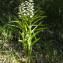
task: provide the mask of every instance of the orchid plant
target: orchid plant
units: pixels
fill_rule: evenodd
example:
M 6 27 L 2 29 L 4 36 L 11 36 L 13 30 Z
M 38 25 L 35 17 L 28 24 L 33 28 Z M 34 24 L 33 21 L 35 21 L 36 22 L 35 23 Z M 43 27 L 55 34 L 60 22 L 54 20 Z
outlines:
M 22 7 L 19 9 L 20 11 L 20 19 L 18 20 L 9 22 L 9 24 L 10 26 L 18 28 L 21 36 L 21 40 L 20 40 L 23 46 L 27 59 L 26 63 L 31 63 L 31 60 L 32 56 L 31 58 L 32 54 L 32 48 L 34 45 L 34 43 L 35 45 L 37 41 L 38 42 L 40 38 L 37 38 L 37 35 L 45 29 L 47 29 L 42 27 L 46 25 L 42 24 L 42 19 L 43 19 L 47 16 L 38 15 L 34 14 L 36 15 L 33 14 L 33 10 L 31 10 L 31 7 L 33 8 L 33 6 L 28 6 L 29 5 L 31 5 L 31 3 L 30 3 L 26 1 L 25 0 L 26 5 L 25 3 L 24 7 Z M 22 3 L 21 6 L 23 6 L 24 3 Z M 32 0 L 30 0 L 30 1 L 31 1 Z M 27 3 L 26 4 L 26 2 L 27 2 Z M 27 7 L 26 6 L 27 4 Z M 21 8 L 22 8 L 22 9 L 21 10 Z M 29 11 L 26 11 L 27 10 Z

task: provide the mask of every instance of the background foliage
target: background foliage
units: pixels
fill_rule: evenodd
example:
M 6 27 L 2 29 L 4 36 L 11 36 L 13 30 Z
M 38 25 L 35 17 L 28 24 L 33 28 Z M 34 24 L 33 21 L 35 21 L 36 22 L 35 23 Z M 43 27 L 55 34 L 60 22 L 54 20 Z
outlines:
M 61 0 L 39 0 L 41 1 L 37 0 L 34 0 L 35 4 L 35 9 L 41 10 L 45 12 L 45 14 L 47 17 L 47 19 L 44 19 L 43 23 L 46 24 L 48 24 L 48 30 L 44 30 L 46 31 L 40 33 L 39 36 L 39 37 L 43 38 L 39 41 L 40 42 L 36 44 L 34 48 L 33 46 L 34 52 L 35 50 L 34 55 L 36 52 L 37 56 L 35 54 L 35 57 L 39 56 L 39 57 L 36 61 L 38 62 L 40 59 L 41 53 L 43 56 L 43 58 L 41 57 L 45 63 L 48 63 L 46 62 L 51 63 L 57 63 L 55 62 L 59 63 L 63 62 L 62 60 L 63 58 L 63 1 Z M 18 18 L 18 14 L 16 13 L 18 13 L 18 9 L 20 2 L 19 0 L 2 0 L 4 1 L 0 0 L 0 26 L 3 26 L 9 22 L 7 21 L 14 20 L 17 18 Z M 16 33 L 12 33 L 12 35 L 16 36 L 18 34 L 16 29 L 15 28 L 13 32 L 17 32 Z M 14 49 L 18 49 L 16 48 L 21 46 L 22 45 L 18 46 L 17 46 L 15 42 Z M 0 30 L 1 31 L 0 33 L 0 35 L 2 31 Z M 13 40 L 15 38 L 14 36 Z

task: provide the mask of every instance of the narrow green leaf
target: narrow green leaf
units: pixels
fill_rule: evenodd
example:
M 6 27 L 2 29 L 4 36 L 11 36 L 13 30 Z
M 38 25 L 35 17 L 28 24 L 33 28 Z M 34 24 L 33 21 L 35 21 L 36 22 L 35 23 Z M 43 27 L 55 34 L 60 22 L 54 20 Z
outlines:
M 36 29 L 36 31 L 43 31 L 47 29 L 48 28 L 40 28 Z
M 33 28 L 32 32 L 36 31 L 36 30 L 41 23 L 40 21 L 39 25 L 38 23 L 36 27 L 35 25 L 35 28 Z
M 33 20 L 33 24 L 35 24 L 46 17 L 47 16 L 35 16 Z
M 40 31 L 38 31 L 34 33 L 33 34 L 31 37 L 33 39 Z
M 32 46 L 38 42 L 40 38 L 36 39 L 35 40 L 34 42 L 33 40 Z

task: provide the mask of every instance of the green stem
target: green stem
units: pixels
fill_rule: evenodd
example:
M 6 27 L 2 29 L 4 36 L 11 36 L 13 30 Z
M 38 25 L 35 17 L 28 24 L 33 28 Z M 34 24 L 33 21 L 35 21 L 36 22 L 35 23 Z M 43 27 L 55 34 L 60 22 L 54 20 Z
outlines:
M 32 43 L 31 36 L 31 24 L 30 22 L 29 31 L 29 35 L 28 46 L 28 63 L 31 63 L 31 61 L 32 57 L 31 59 L 32 50 L 31 41 Z

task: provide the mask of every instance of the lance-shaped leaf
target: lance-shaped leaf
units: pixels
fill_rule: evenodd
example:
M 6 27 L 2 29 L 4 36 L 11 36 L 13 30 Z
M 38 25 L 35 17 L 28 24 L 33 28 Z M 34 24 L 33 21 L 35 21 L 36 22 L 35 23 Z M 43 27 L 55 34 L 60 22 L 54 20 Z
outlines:
M 46 16 L 42 16 L 38 15 L 40 16 L 33 16 L 33 18 L 31 18 L 31 23 L 36 24 L 37 22 L 41 22 L 39 21 L 44 19 L 45 17 L 46 19 Z
M 32 40 L 34 37 L 36 37 L 36 34 L 37 36 L 40 32 L 41 31 L 36 31 L 38 32 L 33 33 L 31 37 Z
M 46 28 L 40 28 L 36 29 L 36 31 L 43 31 L 48 29 Z
M 40 38 L 36 39 L 34 39 L 36 40 L 32 42 L 32 46 L 38 42 Z
M 9 24 L 6 24 L 12 26 L 10 25 L 14 26 L 13 25 L 16 27 L 17 27 L 21 29 L 21 22 L 19 21 L 12 21 L 8 23 Z
M 32 31 L 32 32 L 36 31 L 36 30 L 41 23 L 41 22 L 35 26 Z

